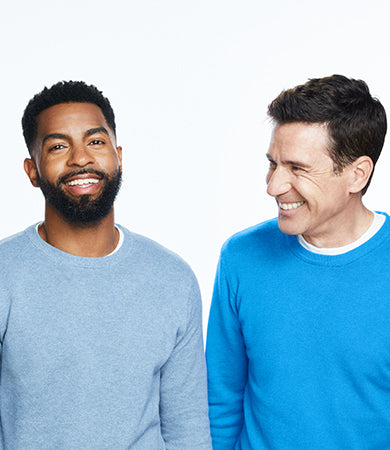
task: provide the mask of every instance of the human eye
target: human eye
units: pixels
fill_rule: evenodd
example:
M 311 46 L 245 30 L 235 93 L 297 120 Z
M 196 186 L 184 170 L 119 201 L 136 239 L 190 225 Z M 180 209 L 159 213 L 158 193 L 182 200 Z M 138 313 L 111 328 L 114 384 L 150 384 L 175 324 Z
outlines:
M 66 147 L 62 144 L 56 144 L 51 146 L 50 146 L 48 150 L 50 152 L 63 149 L 64 148 Z
M 106 143 L 103 140 L 96 138 L 92 140 L 91 140 L 88 145 L 93 147 L 96 148 L 96 147 L 99 148 L 99 147 L 104 145 Z
M 266 179 L 267 185 L 277 167 L 277 165 L 273 160 L 269 159 L 269 166 L 268 171 L 266 177 Z
M 294 173 L 299 173 L 304 171 L 304 168 L 301 166 L 294 164 L 293 163 L 290 167 L 291 171 Z
M 102 140 L 98 138 L 95 138 L 90 141 L 89 145 L 103 145 L 105 142 Z
M 271 159 L 268 159 L 269 165 L 269 170 L 272 170 L 276 169 L 277 165 L 276 162 Z

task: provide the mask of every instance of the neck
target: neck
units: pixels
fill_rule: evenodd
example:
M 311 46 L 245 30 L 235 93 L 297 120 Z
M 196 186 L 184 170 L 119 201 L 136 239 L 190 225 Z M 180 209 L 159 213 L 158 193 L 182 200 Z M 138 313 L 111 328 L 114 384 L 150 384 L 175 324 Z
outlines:
M 41 238 L 51 245 L 63 251 L 77 256 L 92 257 L 102 257 L 107 255 L 115 249 L 119 239 L 119 233 L 114 224 L 114 212 L 113 207 L 106 217 L 95 223 L 88 225 L 80 225 L 69 223 L 53 208 L 46 204 L 45 215 L 45 220 L 38 228 L 38 232 Z
M 344 246 L 356 241 L 368 230 L 372 223 L 375 215 L 360 202 L 355 208 L 350 209 L 347 213 L 342 215 L 338 221 L 333 224 L 333 229 L 329 230 L 325 233 L 319 233 L 316 235 L 308 235 L 303 234 L 304 239 L 309 243 L 319 248 L 335 248 Z

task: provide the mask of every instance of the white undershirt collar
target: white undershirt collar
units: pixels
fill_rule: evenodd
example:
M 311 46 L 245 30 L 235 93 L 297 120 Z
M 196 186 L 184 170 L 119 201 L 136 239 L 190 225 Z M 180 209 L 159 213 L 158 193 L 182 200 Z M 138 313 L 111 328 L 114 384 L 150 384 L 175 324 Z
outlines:
M 103 256 L 105 257 L 108 257 L 114 254 L 119 250 L 123 243 L 124 239 L 124 234 L 120 227 L 114 227 L 118 230 L 119 234 L 119 239 L 117 244 L 115 248 L 112 252 L 107 255 Z M 39 224 L 40 226 L 42 222 L 36 225 L 36 231 L 38 234 L 39 236 L 38 230 Z
M 374 219 L 371 225 L 368 229 L 360 238 L 353 242 L 344 246 L 333 248 L 320 248 L 313 245 L 309 243 L 304 239 L 302 235 L 296 235 L 299 242 L 303 247 L 311 252 L 324 255 L 339 255 L 350 251 L 360 246 L 367 241 L 377 233 L 384 223 L 386 219 L 385 215 L 374 212 Z
M 105 256 L 110 256 L 114 254 L 119 250 L 123 243 L 124 239 L 124 234 L 122 230 L 118 227 L 116 227 L 119 233 L 119 239 L 117 244 L 115 248 L 112 252 Z

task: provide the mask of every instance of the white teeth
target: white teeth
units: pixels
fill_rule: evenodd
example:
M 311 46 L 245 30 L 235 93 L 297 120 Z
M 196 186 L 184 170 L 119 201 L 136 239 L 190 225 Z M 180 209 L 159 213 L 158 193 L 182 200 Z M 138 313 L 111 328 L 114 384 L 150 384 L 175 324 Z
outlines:
M 70 181 L 66 183 L 69 186 L 81 185 L 90 184 L 95 184 L 99 182 L 99 180 L 95 178 L 88 178 L 86 179 L 77 179 Z
M 296 209 L 304 204 L 304 201 L 299 201 L 301 202 L 291 203 L 284 203 L 278 202 L 280 208 L 284 210 Z

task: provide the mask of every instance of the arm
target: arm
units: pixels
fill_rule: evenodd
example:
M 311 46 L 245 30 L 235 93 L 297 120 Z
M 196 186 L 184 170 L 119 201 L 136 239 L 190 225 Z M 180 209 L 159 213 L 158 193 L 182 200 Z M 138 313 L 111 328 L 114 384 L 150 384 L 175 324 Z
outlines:
M 189 294 L 187 310 L 187 318 L 185 326 L 178 335 L 176 345 L 169 359 L 161 370 L 160 401 L 160 414 L 162 435 L 168 450 L 211 450 L 211 444 L 208 415 L 206 372 L 202 331 L 202 308 L 199 288 L 195 279 Z
M 207 344 L 206 355 L 208 371 L 208 384 L 209 410 L 213 450 L 226 450 L 233 449 L 240 435 L 244 421 L 243 406 L 244 391 L 247 381 L 247 357 L 236 304 L 236 294 L 227 277 L 221 258 L 217 272 L 208 325 Z
M 0 374 L 2 369 L 2 357 L 3 345 L 9 314 L 9 307 L 8 302 L 4 301 L 7 299 L 6 290 L 0 285 Z M 3 439 L 3 433 L 1 413 L 0 414 L 0 449 L 3 448 L 1 440 Z M 0 378 L 0 386 L 1 384 L 1 376 Z M 1 395 L 0 397 L 0 403 L 1 401 Z

